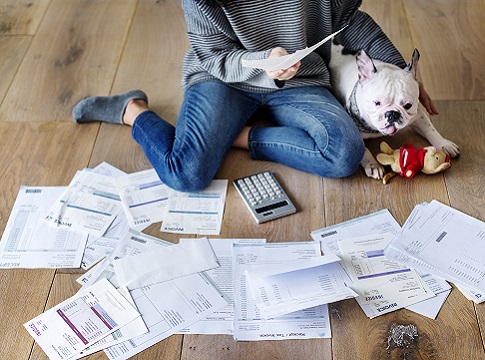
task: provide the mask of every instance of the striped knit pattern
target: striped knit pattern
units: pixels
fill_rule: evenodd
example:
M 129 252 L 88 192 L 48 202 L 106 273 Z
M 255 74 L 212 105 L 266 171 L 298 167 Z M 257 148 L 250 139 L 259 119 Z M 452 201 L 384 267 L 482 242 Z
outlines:
M 266 59 L 273 48 L 279 46 L 283 47 L 290 53 L 313 45 L 349 23 L 348 28 L 335 37 L 335 41 L 344 46 L 348 51 L 355 52 L 363 48 L 371 57 L 403 67 L 406 65 L 401 55 L 380 28 L 368 14 L 358 10 L 361 0 L 229 0 L 226 6 L 215 5 L 203 0 L 181 0 L 186 19 L 187 31 L 191 46 L 184 60 L 182 86 L 185 89 L 199 82 L 218 79 L 242 90 L 260 93 L 272 92 L 278 88 L 274 81 L 267 76 L 264 70 L 241 67 L 241 59 Z M 308 86 L 330 86 L 329 72 L 327 67 L 330 57 L 330 42 L 328 42 L 303 59 L 299 70 L 294 78 L 286 82 L 285 87 Z

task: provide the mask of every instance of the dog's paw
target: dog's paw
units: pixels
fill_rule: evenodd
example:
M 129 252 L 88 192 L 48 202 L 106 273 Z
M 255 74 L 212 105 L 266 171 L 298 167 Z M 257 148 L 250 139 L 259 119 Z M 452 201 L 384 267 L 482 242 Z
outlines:
M 382 179 L 384 175 L 385 172 L 383 166 L 376 162 L 371 162 L 373 163 L 368 163 L 364 165 L 363 164 L 364 170 L 365 172 L 368 177 L 375 179 Z
M 376 179 L 382 179 L 385 173 L 384 168 L 374 157 L 368 149 L 366 148 L 363 158 L 361 161 L 361 165 L 365 172 L 368 177 Z
M 452 158 L 458 158 L 460 155 L 460 149 L 458 145 L 451 141 L 446 139 L 442 139 L 444 140 L 440 143 L 435 145 L 435 147 L 443 151 L 447 154 Z

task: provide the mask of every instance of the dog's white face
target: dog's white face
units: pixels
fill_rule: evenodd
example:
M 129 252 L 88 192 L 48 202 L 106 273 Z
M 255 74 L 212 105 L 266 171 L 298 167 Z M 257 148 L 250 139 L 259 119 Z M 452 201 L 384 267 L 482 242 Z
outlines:
M 419 104 L 419 85 L 416 79 L 416 69 L 419 53 L 413 54 L 413 60 L 404 70 L 390 64 L 380 63 L 375 64 L 364 52 L 357 54 L 356 60 L 359 71 L 359 81 L 361 88 L 358 103 L 360 114 L 364 120 L 376 130 L 385 135 L 392 135 L 409 124 L 417 113 Z

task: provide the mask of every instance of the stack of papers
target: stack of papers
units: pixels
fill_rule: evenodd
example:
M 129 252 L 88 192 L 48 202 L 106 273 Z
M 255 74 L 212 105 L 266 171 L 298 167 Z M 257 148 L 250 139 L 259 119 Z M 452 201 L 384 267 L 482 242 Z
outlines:
M 357 301 L 368 317 L 372 318 L 431 298 L 435 295 L 416 271 L 395 262 L 389 261 L 384 255 L 384 250 L 392 239 L 392 234 L 385 234 L 339 240 L 339 246 L 341 250 L 344 266 L 359 296 Z
M 107 164 L 103 164 L 95 169 L 79 171 L 68 187 L 21 187 L 0 243 L 0 268 L 75 268 L 81 266 L 88 271 L 77 280 L 81 287 L 78 293 L 23 325 L 51 359 L 77 359 L 101 350 L 111 359 L 125 359 L 174 334 L 229 334 L 238 340 L 249 341 L 324 338 L 332 337 L 327 304 L 354 298 L 367 316 L 372 318 L 404 308 L 435 319 L 451 290 L 450 281 L 469 299 L 477 303 L 485 300 L 485 228 L 484 223 L 436 201 L 418 205 L 401 228 L 387 209 L 312 232 L 313 241 L 266 243 L 266 239 L 181 239 L 177 245 L 140 232 L 147 224 L 163 221 L 162 231 L 207 235 L 220 233 L 228 180 L 214 180 L 208 188 L 198 193 L 179 193 L 167 188 L 152 169 L 128 175 Z
M 82 351 L 139 318 L 140 314 L 106 279 L 89 288 L 89 290 L 81 291 L 73 297 L 66 300 L 23 325 L 34 338 L 50 359 L 65 359 L 78 358 L 84 356 Z
M 227 306 L 230 301 L 204 272 L 220 266 L 217 258 L 208 239 L 204 238 L 176 245 L 132 230 L 127 237 L 122 238 L 113 253 L 77 280 L 83 285 L 78 294 L 42 314 L 24 325 L 51 359 L 64 359 L 79 358 L 103 349 L 111 359 L 125 359 L 201 320 Z M 98 306 L 94 301 L 104 297 L 106 292 L 110 293 L 106 302 Z M 103 317 L 101 321 L 104 327 L 93 321 L 100 313 Z M 146 261 L 145 266 L 140 267 L 140 260 Z M 119 315 L 123 321 L 116 317 L 117 312 L 124 311 Z M 173 265 L 183 263 L 183 267 Z M 66 340 L 72 347 L 65 345 Z M 150 259 L 153 254 L 157 259 Z M 110 322 L 104 321 L 105 316 Z
M 485 223 L 440 203 L 436 200 L 430 203 L 418 205 L 408 219 L 402 229 L 390 244 L 385 253 L 389 259 L 393 259 L 416 269 L 442 278 L 453 283 L 464 293 L 466 297 L 478 303 L 483 301 L 485 292 Z
M 385 256 L 385 251 L 391 242 L 401 229 L 399 225 L 387 209 L 378 212 L 332 226 L 317 230 L 311 233 L 312 238 L 321 244 L 322 252 L 339 256 L 349 278 L 349 283 L 360 296 L 355 299 L 366 315 L 371 318 L 403 308 L 413 311 L 434 320 L 451 290 L 450 285 L 442 279 L 426 272 L 417 273 L 415 269 Z
M 126 174 L 104 162 L 97 168 L 78 171 L 68 187 L 44 187 L 21 186 L 0 243 L 0 268 L 76 268 L 81 266 L 87 269 L 112 252 L 120 239 L 128 233 L 130 229 L 141 231 L 152 223 L 163 221 L 161 231 L 166 232 L 184 234 L 218 235 L 221 230 L 228 180 L 213 180 L 206 190 L 195 193 L 185 193 L 174 191 L 161 182 L 154 169 L 147 170 L 131 174 Z
M 290 243 L 246 244 L 235 244 L 233 249 L 234 293 L 234 339 L 247 341 L 319 338 L 329 338 L 331 334 L 327 302 L 332 302 L 356 296 L 344 283 L 342 275 L 335 263 L 336 258 L 322 259 L 319 243 L 315 242 L 292 242 Z

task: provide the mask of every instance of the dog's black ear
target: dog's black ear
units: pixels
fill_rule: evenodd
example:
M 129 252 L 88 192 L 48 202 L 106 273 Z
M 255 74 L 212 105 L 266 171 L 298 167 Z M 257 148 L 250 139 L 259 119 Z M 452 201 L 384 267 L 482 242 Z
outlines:
M 419 51 L 416 49 L 415 48 L 411 60 L 404 70 L 413 75 L 413 76 L 416 80 L 417 74 L 417 68 L 420 55 Z
M 362 84 L 366 82 L 371 79 L 374 74 L 378 72 L 371 58 L 367 54 L 364 50 L 360 50 L 356 56 L 356 61 L 358 69 L 359 75 L 359 82 Z

